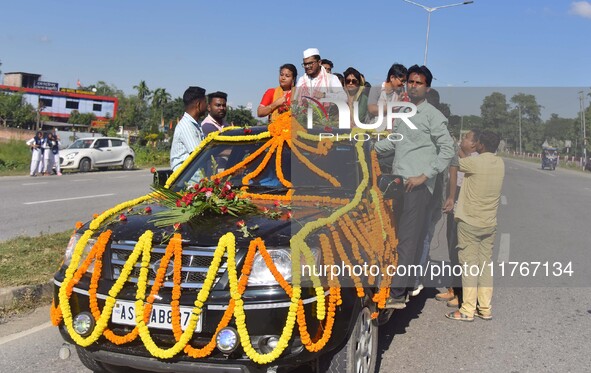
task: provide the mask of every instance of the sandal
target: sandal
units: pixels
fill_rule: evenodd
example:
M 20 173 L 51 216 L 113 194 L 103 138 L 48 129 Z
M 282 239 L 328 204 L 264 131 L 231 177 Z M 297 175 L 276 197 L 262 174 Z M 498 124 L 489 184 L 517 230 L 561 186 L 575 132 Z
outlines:
M 454 312 L 446 313 L 445 315 L 448 319 L 452 319 L 453 320 L 470 322 L 474 321 L 474 317 L 470 317 L 465 315 L 459 311 L 452 311 Z
M 477 312 L 476 311 L 475 316 L 487 321 L 492 320 L 493 316 L 489 314 L 490 315 L 484 315 L 479 312 Z

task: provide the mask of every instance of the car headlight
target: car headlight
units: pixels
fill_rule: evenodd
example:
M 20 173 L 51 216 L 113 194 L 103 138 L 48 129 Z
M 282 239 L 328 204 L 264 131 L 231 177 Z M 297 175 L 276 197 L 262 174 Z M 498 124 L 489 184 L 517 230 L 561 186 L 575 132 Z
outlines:
M 266 264 L 264 259 L 258 251 L 254 257 L 251 272 L 248 281 L 248 285 L 263 286 L 278 285 L 277 281 Z M 277 270 L 283 277 L 286 281 L 290 282 L 292 275 L 292 271 L 291 248 L 274 248 L 267 250 Z M 301 264 L 317 265 L 319 261 L 319 256 L 320 250 L 313 248 L 311 250 L 315 259 L 315 263 L 306 263 L 304 258 L 302 255 Z
M 71 236 L 64 255 L 64 265 L 69 266 L 75 249 L 82 235 L 77 233 Z M 87 257 L 95 243 L 96 243 L 96 239 L 88 239 L 88 241 L 83 251 L 82 256 L 82 261 Z M 88 268 L 87 272 L 93 272 L 94 266 L 94 261 Z
M 77 152 L 72 152 L 74 153 L 70 153 L 66 155 L 65 159 L 68 160 L 73 160 L 76 156 L 79 153 Z

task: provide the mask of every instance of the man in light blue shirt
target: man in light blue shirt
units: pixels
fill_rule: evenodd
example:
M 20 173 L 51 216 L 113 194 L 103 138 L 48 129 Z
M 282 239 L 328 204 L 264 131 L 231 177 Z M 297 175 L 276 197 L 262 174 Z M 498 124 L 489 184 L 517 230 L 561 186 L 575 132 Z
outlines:
M 424 229 L 428 204 L 432 196 L 437 175 L 445 170 L 455 153 L 452 139 L 447 128 L 447 120 L 442 113 L 426 101 L 426 94 L 430 90 L 432 75 L 427 67 L 415 65 L 408 69 L 407 81 L 408 93 L 412 103 L 417 106 L 417 113 L 409 119 L 418 128 L 412 129 L 400 119 L 396 119 L 393 130 L 403 136 L 402 140 L 396 143 L 386 140 L 378 141 L 375 145 L 375 150 L 379 153 L 387 153 L 395 149 L 393 165 L 393 173 L 400 175 L 404 178 L 405 190 L 398 226 L 398 266 L 409 270 L 409 266 L 418 264 L 425 233 Z M 404 276 L 394 276 L 391 287 L 390 298 L 386 304 L 387 308 L 401 309 L 405 307 L 408 293 L 408 287 L 413 285 L 415 276 L 411 274 Z
M 205 96 L 205 89 L 196 86 L 192 86 L 185 91 L 183 96 L 183 100 L 185 107 L 185 113 L 175 128 L 170 155 L 170 166 L 173 171 L 177 169 L 189 156 L 200 143 L 204 137 L 203 131 L 197 119 L 202 116 L 206 109 L 207 104 Z

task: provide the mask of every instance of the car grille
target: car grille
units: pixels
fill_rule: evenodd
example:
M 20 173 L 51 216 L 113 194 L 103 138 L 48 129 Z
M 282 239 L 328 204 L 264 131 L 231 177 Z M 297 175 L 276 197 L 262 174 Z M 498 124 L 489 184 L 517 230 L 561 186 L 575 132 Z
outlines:
M 213 260 L 215 247 L 206 247 L 184 246 L 182 252 L 181 288 L 201 288 L 205 280 L 207 272 Z M 111 243 L 111 263 L 113 279 L 118 279 L 123 269 L 124 264 L 131 254 L 134 248 L 136 243 L 128 241 Z M 160 264 L 160 260 L 164 257 L 166 246 L 154 246 L 151 251 L 149 271 L 148 277 L 149 285 L 153 284 Z M 162 287 L 173 288 L 173 281 L 172 264 L 175 257 L 172 257 Z M 141 264 L 141 257 L 135 265 L 128 280 L 130 282 L 137 283 L 140 272 Z M 226 270 L 226 254 L 222 259 L 221 265 L 216 275 L 214 286 Z

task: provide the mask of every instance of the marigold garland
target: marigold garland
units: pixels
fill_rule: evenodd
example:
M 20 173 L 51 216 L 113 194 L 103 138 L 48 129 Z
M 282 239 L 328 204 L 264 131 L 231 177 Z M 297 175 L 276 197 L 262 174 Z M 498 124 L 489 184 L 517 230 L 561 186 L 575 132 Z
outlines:
M 215 347 L 215 336 L 234 316 L 243 349 L 250 359 L 260 364 L 266 364 L 276 359 L 287 347 L 297 321 L 302 342 L 309 351 L 321 350 L 330 338 L 337 305 L 342 303 L 338 279 L 329 279 L 328 306 L 324 291 L 316 275 L 311 277 L 316 293 L 316 314 L 321 323 L 313 341 L 307 330 L 300 285 L 301 271 L 300 258 L 304 256 L 306 263 L 314 263 L 315 258 L 306 242 L 311 233 L 322 227 L 329 227 L 336 251 L 344 262 L 349 261 L 334 224 L 339 224 L 342 233 L 353 246 L 359 242 L 368 250 L 376 249 L 373 259 L 383 266 L 396 256 L 392 251 L 398 245 L 393 227 L 388 227 L 389 217 L 384 209 L 385 203 L 378 192 L 376 177 L 379 171 L 372 151 L 371 203 L 363 198 L 363 192 L 369 184 L 369 172 L 365 163 L 362 142 L 357 142 L 356 148 L 363 176 L 352 200 L 326 197 L 294 195 L 293 188 L 284 196 L 247 194 L 247 198 L 336 205 L 340 206 L 328 216 L 306 224 L 291 240 L 292 254 L 292 284 L 288 283 L 278 271 L 260 238 L 252 240 L 240 276 L 237 272 L 235 258 L 235 236 L 230 232 L 220 238 L 203 286 L 197 295 L 188 327 L 183 331 L 180 325 L 181 260 L 182 248 L 180 234 L 176 234 L 168 245 L 149 296 L 145 298 L 153 232 L 147 230 L 141 237 L 126 262 L 119 278 L 110 290 L 102 311 L 98 310 L 96 292 L 102 267 L 101 256 L 111 231 L 102 232 L 83 264 L 78 267 L 83 250 L 89 239 L 103 222 L 121 211 L 155 197 L 151 194 L 124 203 L 106 211 L 94 219 L 75 247 L 71 262 L 59 291 L 59 306 L 52 305 L 52 323 L 57 324 L 62 320 L 73 340 L 81 346 L 87 346 L 97 340 L 102 334 L 114 343 L 125 343 L 140 336 L 146 348 L 153 356 L 163 359 L 173 357 L 182 350 L 194 358 L 208 356 Z M 257 248 L 277 281 L 291 298 L 287 319 L 276 348 L 268 354 L 260 354 L 252 347 L 246 324 L 246 317 L 242 298 Z M 325 139 L 314 148 L 290 136 L 295 132 L 299 138 L 318 141 L 302 131 L 302 127 L 289 116 L 291 122 L 283 121 L 269 126 L 269 131 L 257 135 L 239 136 L 224 136 L 222 132 L 209 135 L 191 155 L 182 167 L 168 179 L 167 188 L 207 143 L 213 140 L 232 141 L 257 141 L 271 138 L 242 162 L 241 167 L 252 161 L 268 148 L 265 158 L 257 168 L 242 180 L 246 184 L 266 167 L 272 153 L 276 154 L 275 166 L 278 177 L 282 184 L 289 187 L 291 183 L 285 179 L 281 169 L 281 154 L 284 143 L 288 144 L 298 159 L 334 185 L 339 183 L 332 176 L 317 168 L 296 149 L 298 147 L 315 154 L 325 154 L 334 141 Z M 201 349 L 193 348 L 189 343 L 220 266 L 224 253 L 227 253 L 227 269 L 232 297 L 209 343 Z M 169 262 L 174 255 L 174 270 L 172 296 L 173 332 L 177 341 L 170 349 L 160 349 L 152 340 L 147 324 L 152 304 L 163 282 L 163 278 Z M 117 336 L 106 328 L 117 296 L 141 255 L 141 266 L 136 295 L 136 328 L 124 336 Z M 89 290 L 96 326 L 89 337 L 83 338 L 71 330 L 72 316 L 68 301 L 73 288 L 93 260 L 95 266 Z M 329 237 L 321 234 L 320 241 L 325 263 L 334 263 Z M 384 280 L 372 298 L 382 309 L 389 291 Z M 357 227 L 350 218 L 357 215 L 356 209 L 364 211 L 359 222 L 367 227 Z M 361 298 L 365 294 L 359 279 L 354 279 L 358 294 Z M 381 240 L 374 233 L 382 231 Z M 365 206 L 373 212 L 368 214 Z

